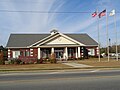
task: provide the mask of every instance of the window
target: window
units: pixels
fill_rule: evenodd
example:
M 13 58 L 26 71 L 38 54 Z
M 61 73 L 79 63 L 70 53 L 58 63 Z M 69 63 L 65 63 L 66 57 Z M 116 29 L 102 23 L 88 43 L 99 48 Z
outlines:
M 72 57 L 70 58 L 74 57 L 74 49 L 72 48 L 68 48 L 68 57 Z
M 26 50 L 25 52 L 24 50 L 24 56 L 30 56 L 30 51 Z
M 44 58 L 48 58 L 49 56 L 49 50 L 47 49 L 43 49 L 42 52 L 42 57 Z
M 95 55 L 95 50 L 93 49 L 87 49 L 89 50 L 88 54 L 91 55 Z
M 20 51 L 13 51 L 13 58 L 18 58 L 20 55 Z

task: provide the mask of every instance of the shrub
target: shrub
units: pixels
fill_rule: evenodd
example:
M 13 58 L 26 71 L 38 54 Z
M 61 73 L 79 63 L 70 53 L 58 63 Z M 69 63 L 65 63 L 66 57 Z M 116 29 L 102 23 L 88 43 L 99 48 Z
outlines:
M 20 62 L 23 62 L 19 59 L 15 59 L 14 62 L 14 64 L 20 64 Z
M 19 59 L 11 59 L 10 61 L 9 59 L 9 64 L 20 64 L 22 61 Z
M 55 53 L 52 53 L 51 56 L 50 63 L 57 63 L 55 56 Z
M 0 59 L 2 62 L 3 58 L 3 53 L 4 52 L 0 51 Z
M 78 58 L 78 60 L 82 60 L 82 58 Z
M 20 61 L 20 65 L 22 65 L 26 63 L 22 61 L 21 63 Z
M 5 63 L 5 61 L 4 60 L 0 60 L 0 65 L 4 65 Z
M 10 60 L 10 64 L 14 64 L 14 60 Z
M 43 61 L 45 63 L 50 62 L 50 60 L 47 56 L 47 58 L 44 58 Z
M 43 58 L 41 58 L 37 60 L 38 65 L 39 64 L 43 63 Z
M 89 55 L 90 58 L 99 58 L 98 56 L 93 56 Z M 103 58 L 103 56 L 101 54 L 100 57 L 101 58 Z
M 37 64 L 37 62 L 34 62 L 34 64 Z
M 34 64 L 34 62 L 33 61 L 29 61 L 29 64 Z

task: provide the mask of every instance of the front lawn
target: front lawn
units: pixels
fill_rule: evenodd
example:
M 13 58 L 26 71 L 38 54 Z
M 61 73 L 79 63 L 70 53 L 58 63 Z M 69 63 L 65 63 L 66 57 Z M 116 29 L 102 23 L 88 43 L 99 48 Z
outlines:
M 115 60 L 117 59 L 110 59 L 109 63 L 107 58 L 101 58 L 101 59 L 100 63 L 98 58 L 89 58 L 91 59 L 87 59 L 78 61 L 78 63 L 83 64 L 89 65 L 97 67 L 120 67 L 120 60 L 118 61 Z
M 19 71 L 20 70 L 46 70 L 59 69 L 67 68 L 71 68 L 72 67 L 62 64 L 34 64 L 20 65 L 16 65 L 12 64 L 14 65 L 0 65 L 0 71 L 4 70 L 2 71 L 7 70 L 5 71 L 9 70 L 7 71 L 12 70 L 18 71 L 17 70 Z

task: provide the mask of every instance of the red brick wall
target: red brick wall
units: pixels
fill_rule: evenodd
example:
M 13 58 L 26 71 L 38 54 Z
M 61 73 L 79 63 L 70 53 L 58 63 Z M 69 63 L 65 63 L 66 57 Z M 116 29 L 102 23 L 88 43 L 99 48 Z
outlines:
M 19 49 L 10 49 L 10 58 L 14 57 L 13 56 L 12 51 L 18 50 L 19 51 L 25 52 L 26 50 L 29 51 L 31 50 L 28 48 L 21 48 Z M 30 57 L 33 57 L 37 58 L 38 54 L 38 49 L 37 48 L 33 48 L 33 54 L 32 55 L 34 56 L 31 56 L 31 52 L 30 54 Z M 20 57 L 24 57 L 23 53 Z
M 39 49 L 35 48 L 33 50 L 33 56 L 37 58 L 38 56 L 38 50 Z

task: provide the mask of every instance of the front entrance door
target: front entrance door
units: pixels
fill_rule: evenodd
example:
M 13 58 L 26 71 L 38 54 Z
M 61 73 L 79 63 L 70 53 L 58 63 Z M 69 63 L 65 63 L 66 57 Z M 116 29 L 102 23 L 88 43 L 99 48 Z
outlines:
M 56 59 L 58 59 L 59 60 L 63 58 L 63 56 L 64 50 L 60 48 L 61 49 L 55 49 L 55 53 Z

